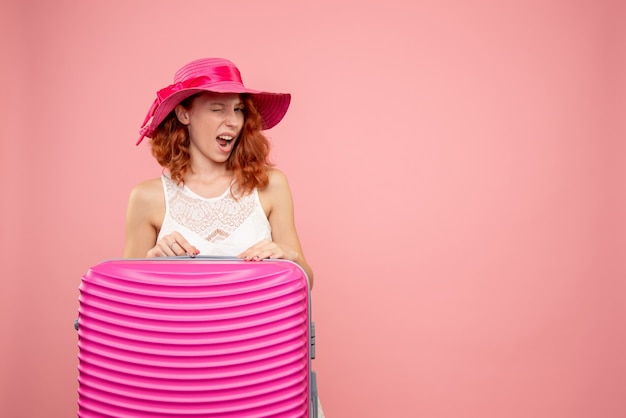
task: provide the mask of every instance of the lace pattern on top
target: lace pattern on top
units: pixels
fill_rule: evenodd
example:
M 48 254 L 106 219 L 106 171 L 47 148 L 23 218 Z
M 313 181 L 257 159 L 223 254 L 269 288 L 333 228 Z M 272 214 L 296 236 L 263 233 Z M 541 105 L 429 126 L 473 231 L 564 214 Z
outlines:
M 165 195 L 168 200 L 169 212 L 172 220 L 180 225 L 184 225 L 190 230 L 209 241 L 217 243 L 226 239 L 248 219 L 257 206 L 257 199 L 256 192 L 241 196 L 236 199 L 231 195 L 230 190 L 226 190 L 221 196 L 214 198 L 203 198 L 184 186 L 180 186 L 167 177 L 163 184 L 166 188 Z

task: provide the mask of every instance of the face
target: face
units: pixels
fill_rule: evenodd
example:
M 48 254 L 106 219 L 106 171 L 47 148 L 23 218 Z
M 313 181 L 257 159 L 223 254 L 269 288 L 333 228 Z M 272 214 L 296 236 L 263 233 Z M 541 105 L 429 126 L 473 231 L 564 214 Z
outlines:
M 244 121 L 244 106 L 239 94 L 221 93 L 206 92 L 194 98 L 189 109 L 180 105 L 176 107 L 176 114 L 180 122 L 188 126 L 190 138 L 190 153 L 217 162 L 225 162 L 231 153 L 243 127 Z

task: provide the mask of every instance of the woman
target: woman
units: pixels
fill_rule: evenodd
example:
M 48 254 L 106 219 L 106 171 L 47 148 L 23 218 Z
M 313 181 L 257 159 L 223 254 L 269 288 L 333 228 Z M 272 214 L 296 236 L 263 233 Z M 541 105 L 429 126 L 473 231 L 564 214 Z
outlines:
M 174 84 L 160 90 L 144 122 L 138 144 L 146 137 L 151 138 L 152 153 L 164 170 L 162 177 L 140 183 L 131 192 L 127 212 L 125 257 L 133 258 L 184 255 L 195 256 L 199 254 L 234 256 L 251 261 L 273 258 L 289 259 L 300 265 L 313 285 L 313 273 L 304 256 L 294 222 L 293 202 L 286 175 L 269 164 L 269 143 L 261 131 L 276 125 L 284 117 L 290 102 L 290 94 L 270 93 L 246 88 L 243 84 L 239 71 L 231 61 L 217 58 L 194 60 L 175 73 Z

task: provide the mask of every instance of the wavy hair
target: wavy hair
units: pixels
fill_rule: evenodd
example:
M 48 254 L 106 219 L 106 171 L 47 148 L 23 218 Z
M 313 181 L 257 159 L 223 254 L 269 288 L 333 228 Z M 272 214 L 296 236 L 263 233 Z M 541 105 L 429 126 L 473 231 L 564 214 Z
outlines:
M 254 104 L 252 97 L 246 94 L 240 94 L 244 105 L 244 124 L 238 139 L 226 163 L 226 168 L 233 171 L 237 192 L 245 194 L 249 193 L 255 188 L 264 188 L 269 183 L 268 168 L 273 165 L 269 160 L 270 146 L 269 142 L 262 132 L 262 119 Z M 169 171 L 172 179 L 179 184 L 183 183 L 183 179 L 189 168 L 191 157 L 189 151 L 190 142 L 188 128 L 179 121 L 173 110 L 155 130 L 151 140 L 151 150 L 158 163 Z M 188 110 L 192 105 L 193 99 L 200 94 L 184 99 L 180 104 Z

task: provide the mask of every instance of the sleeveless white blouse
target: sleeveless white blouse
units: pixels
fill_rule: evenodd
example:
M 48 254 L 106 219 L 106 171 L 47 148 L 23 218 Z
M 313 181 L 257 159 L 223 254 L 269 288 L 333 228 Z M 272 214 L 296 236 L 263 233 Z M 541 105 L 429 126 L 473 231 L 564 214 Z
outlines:
M 229 256 L 236 256 L 251 246 L 264 239 L 271 240 L 271 228 L 260 202 L 257 189 L 246 195 L 233 197 L 230 187 L 220 196 L 213 198 L 206 198 L 198 195 L 184 185 L 177 185 L 167 174 L 161 176 L 165 198 L 166 209 L 162 226 L 157 239 L 176 231 L 182 234 L 188 242 L 196 247 L 202 255 Z

